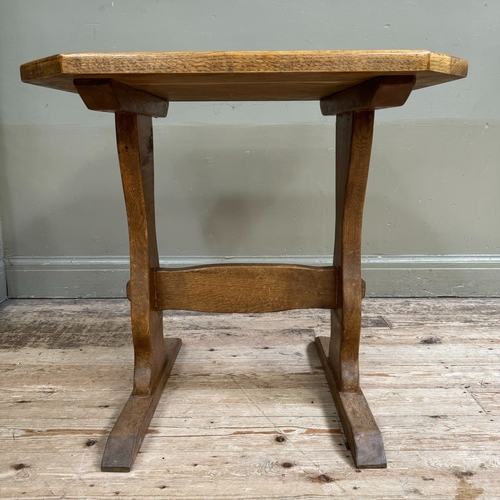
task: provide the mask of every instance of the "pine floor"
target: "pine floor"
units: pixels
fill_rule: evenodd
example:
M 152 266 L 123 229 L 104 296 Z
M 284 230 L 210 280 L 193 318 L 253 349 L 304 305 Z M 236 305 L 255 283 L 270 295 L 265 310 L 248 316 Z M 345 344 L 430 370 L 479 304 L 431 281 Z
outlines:
M 101 473 L 99 468 L 106 437 L 130 393 L 133 358 L 127 300 L 9 300 L 0 306 L 0 498 L 131 499 L 298 499 L 500 499 L 500 299 L 372 299 L 364 301 L 361 365 L 362 387 L 383 434 L 388 462 L 386 470 L 356 470 L 345 447 L 332 400 L 312 341 L 316 335 L 329 335 L 329 312 L 314 310 L 258 315 L 226 315 L 187 313 L 164 313 L 165 333 L 182 338 L 184 344 L 131 474 Z

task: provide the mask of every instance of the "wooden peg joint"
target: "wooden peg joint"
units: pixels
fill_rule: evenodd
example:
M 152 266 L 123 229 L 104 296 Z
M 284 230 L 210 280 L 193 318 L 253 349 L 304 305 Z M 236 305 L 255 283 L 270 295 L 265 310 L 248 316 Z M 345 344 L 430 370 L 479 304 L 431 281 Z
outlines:
M 323 115 L 335 115 L 346 112 L 367 109 L 371 110 L 402 106 L 406 101 L 414 87 L 416 80 L 415 75 L 407 75 L 405 76 L 385 76 L 374 78 L 344 90 L 323 98 L 320 101 L 321 111 Z
M 162 98 L 134 88 L 112 79 L 75 79 L 74 84 L 78 92 L 88 109 L 96 111 L 113 112 L 113 113 L 126 112 L 156 117 L 163 117 L 167 116 L 168 108 L 168 100 Z

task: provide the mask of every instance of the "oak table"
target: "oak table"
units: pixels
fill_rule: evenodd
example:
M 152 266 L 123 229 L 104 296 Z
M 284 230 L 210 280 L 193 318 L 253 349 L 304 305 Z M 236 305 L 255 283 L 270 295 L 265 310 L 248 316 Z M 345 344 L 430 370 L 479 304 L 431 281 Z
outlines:
M 163 338 L 162 310 L 186 310 L 210 312 L 267 312 L 301 308 L 331 308 L 331 337 L 317 337 L 316 345 L 347 441 L 357 468 L 387 467 L 382 436 L 360 387 L 358 358 L 361 326 L 361 304 L 365 288 L 361 275 L 361 242 L 362 216 L 370 158 L 375 109 L 404 105 L 411 91 L 465 77 L 467 73 L 467 61 L 446 55 L 420 50 L 400 51 L 205 52 L 115 53 L 84 53 L 60 54 L 21 65 L 21 77 L 24 82 L 79 94 L 89 109 L 115 113 L 117 146 L 128 220 L 130 248 L 130 280 L 126 288 L 130 302 L 134 358 L 133 390 L 108 439 L 101 466 L 103 471 L 130 471 L 181 346 L 181 339 Z M 176 269 L 160 268 L 155 230 L 152 117 L 166 117 L 169 101 L 241 101 L 245 100 L 319 100 L 322 115 L 336 115 L 336 205 L 333 267 L 315 267 L 284 265 L 218 265 Z

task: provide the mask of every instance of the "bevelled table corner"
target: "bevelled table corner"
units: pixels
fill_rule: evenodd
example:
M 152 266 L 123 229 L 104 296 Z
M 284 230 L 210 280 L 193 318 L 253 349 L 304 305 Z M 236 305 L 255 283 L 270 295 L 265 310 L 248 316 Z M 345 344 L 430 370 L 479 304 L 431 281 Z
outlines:
M 386 458 L 381 434 L 359 384 L 359 350 L 361 323 L 361 304 L 365 288 L 361 275 L 361 239 L 362 217 L 371 150 L 375 110 L 403 105 L 412 91 L 465 77 L 468 66 L 466 60 L 422 50 L 399 51 L 204 52 L 116 53 L 84 53 L 60 54 L 21 65 L 21 77 L 24 82 L 80 94 L 88 109 L 115 113 L 117 147 L 128 221 L 130 248 L 130 279 L 126 291 L 131 304 L 132 333 L 134 348 L 134 375 L 133 390 L 107 441 L 101 467 L 103 471 L 130 471 L 181 346 L 181 339 L 163 338 L 162 310 L 250 313 L 305 308 L 331 308 L 331 337 L 316 337 L 316 347 L 357 468 L 386 468 Z M 336 115 L 336 207 L 333 267 L 321 267 L 267 264 L 257 265 L 217 265 L 178 269 L 160 268 L 155 230 L 152 117 L 166 117 L 170 101 L 223 101 L 267 100 L 319 100 L 322 115 Z

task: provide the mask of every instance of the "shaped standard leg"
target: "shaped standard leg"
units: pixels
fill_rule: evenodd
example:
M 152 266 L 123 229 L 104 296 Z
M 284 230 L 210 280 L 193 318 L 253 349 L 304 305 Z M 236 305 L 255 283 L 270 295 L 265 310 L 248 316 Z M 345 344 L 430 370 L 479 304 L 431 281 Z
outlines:
M 321 100 L 321 108 L 324 115 L 336 114 L 336 212 L 334 264 L 338 271 L 337 307 L 331 312 L 331 338 L 317 337 L 316 344 L 329 386 L 355 463 L 358 468 L 383 468 L 387 466 L 382 436 L 359 385 L 359 350 L 361 327 L 361 303 L 364 292 L 361 276 L 361 246 L 362 218 L 371 151 L 375 109 L 403 105 L 416 82 L 412 76 L 377 78 Z
M 116 128 L 119 160 L 126 206 L 129 229 L 131 270 L 130 271 L 129 294 L 131 305 L 132 332 L 135 358 L 133 392 L 118 419 L 108 439 L 101 466 L 102 471 L 129 471 L 147 430 L 181 345 L 180 339 L 169 339 L 166 350 L 163 335 L 162 312 L 155 309 L 155 296 L 154 273 L 159 264 L 155 230 L 152 120 L 150 116 L 124 112 L 118 112 L 116 116 Z
M 166 116 L 169 104 L 165 100 L 112 80 L 75 80 L 75 86 L 89 109 L 115 113 L 117 145 L 128 222 L 130 249 L 130 279 L 128 287 L 128 294 L 131 304 L 132 335 L 134 346 L 134 380 L 133 391 L 108 438 L 101 466 L 102 471 L 129 472 L 138 452 L 181 345 L 181 339 L 163 339 L 162 311 L 156 309 L 155 273 L 159 265 L 155 226 L 152 116 Z
M 331 338 L 316 338 L 316 344 L 329 386 L 337 408 L 350 449 L 357 467 L 361 468 L 386 467 L 385 453 L 381 434 L 359 385 L 359 365 L 358 361 L 361 324 L 361 302 L 363 295 L 363 286 L 361 276 L 361 223 L 368 172 L 372 140 L 374 110 L 344 112 L 337 116 L 336 159 L 336 219 L 334 264 L 338 269 L 338 308 L 332 309 Z

